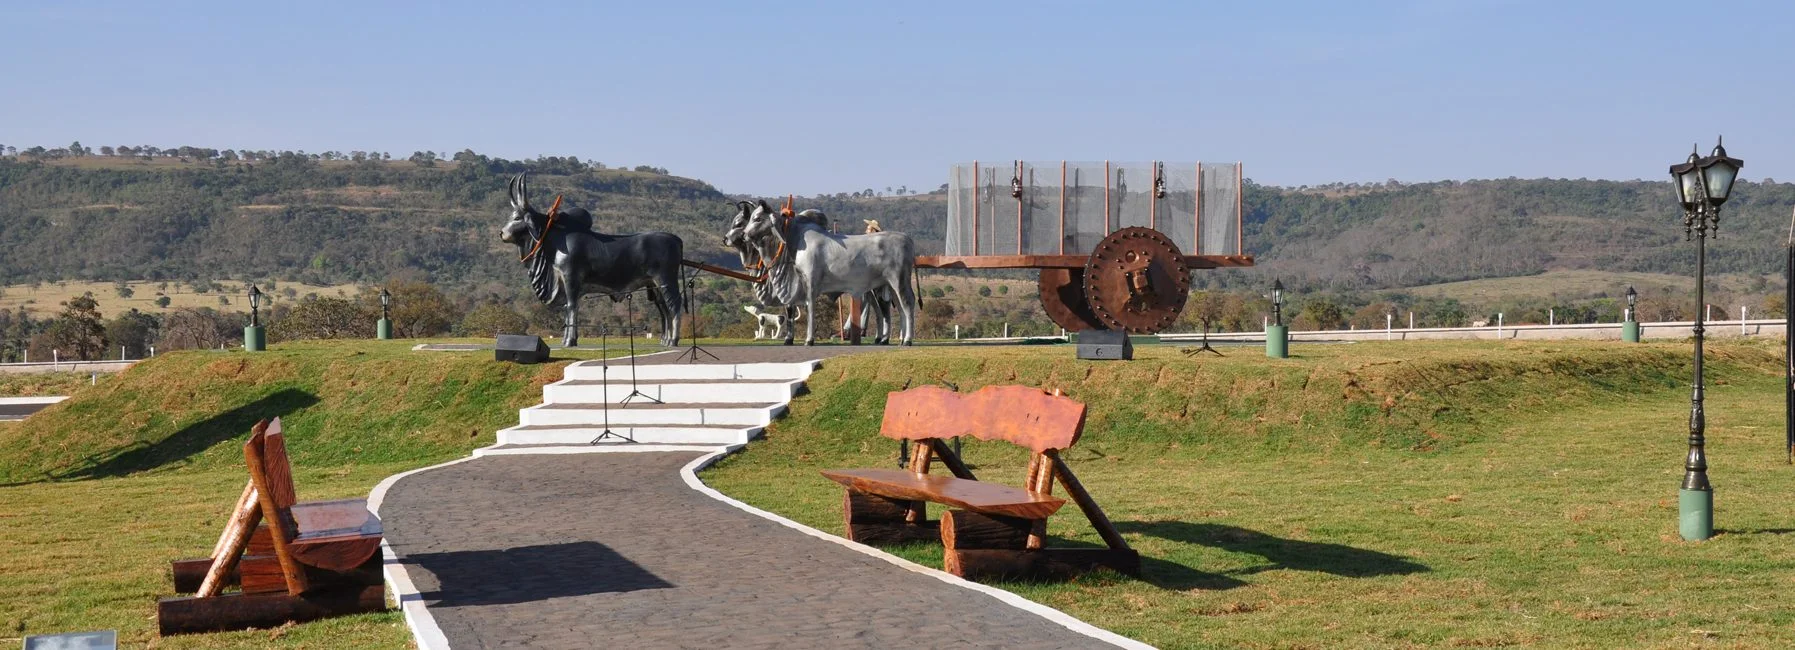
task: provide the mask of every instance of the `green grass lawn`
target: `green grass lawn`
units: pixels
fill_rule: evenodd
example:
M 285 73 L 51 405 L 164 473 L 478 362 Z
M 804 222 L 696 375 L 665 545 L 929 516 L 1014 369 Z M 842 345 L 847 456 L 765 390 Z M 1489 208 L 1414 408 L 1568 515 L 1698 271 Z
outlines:
M 493 444 L 495 430 L 517 424 L 517 409 L 541 402 L 541 385 L 560 379 L 568 360 L 597 357 L 596 351 L 555 351 L 555 363 L 534 366 L 494 363 L 489 352 L 412 352 L 415 341 L 281 343 L 265 353 L 195 351 L 165 354 L 76 392 L 72 398 L 19 423 L 0 424 L 0 648 L 28 635 L 94 629 L 117 629 L 123 647 L 194 648 L 406 648 L 411 636 L 396 612 L 335 619 L 281 629 L 159 638 L 155 635 L 154 602 L 171 594 L 168 561 L 209 552 L 247 478 L 240 447 L 255 419 L 282 415 L 301 500 L 364 496 L 381 479 L 402 471 L 464 456 L 473 448 Z
M 1078 362 L 1066 348 L 970 350 L 946 360 L 933 350 L 833 360 L 811 381 L 812 394 L 761 441 L 702 477 L 727 494 L 827 531 L 841 533 L 840 487 L 816 474 L 820 468 L 896 466 L 896 443 L 876 435 L 884 393 L 907 383 L 950 381 L 967 391 L 992 382 L 1061 387 L 1091 405 L 1085 436 L 1066 458 L 1145 562 L 1140 580 L 1103 572 L 1065 583 L 1001 585 L 1103 627 L 1163 647 L 1786 647 L 1795 642 L 1795 613 L 1784 597 L 1795 581 L 1795 509 L 1787 505 L 1795 470 L 1783 463 L 1781 356 L 1772 346 L 1727 345 L 1711 351 L 1708 414 L 1719 536 L 1703 544 L 1677 538 L 1677 491 L 1686 444 L 1688 346 L 1569 343 L 1451 343 L 1302 346 L 1297 359 L 1270 361 L 1255 349 L 1231 349 L 1229 357 L 1186 357 L 1169 348 L 1144 348 L 1133 363 Z M 1020 485 L 1026 456 L 1006 444 L 970 441 L 965 452 L 982 478 Z M 1054 516 L 1049 532 L 1066 544 L 1101 543 L 1075 507 Z M 897 553 L 939 567 L 939 546 L 911 546 Z

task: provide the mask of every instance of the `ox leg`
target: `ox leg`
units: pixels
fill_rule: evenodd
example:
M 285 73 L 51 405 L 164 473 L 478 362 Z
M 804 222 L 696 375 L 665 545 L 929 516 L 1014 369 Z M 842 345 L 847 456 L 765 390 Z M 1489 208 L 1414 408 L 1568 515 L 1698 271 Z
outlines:
M 911 269 L 905 268 L 900 274 L 896 283 L 898 307 L 902 315 L 903 328 L 902 333 L 902 345 L 909 346 L 913 344 L 913 338 L 916 315 L 917 299 L 914 286 L 911 281 L 912 276 Z
M 789 346 L 794 344 L 795 330 L 797 319 L 802 317 L 802 310 L 796 307 L 785 307 L 782 311 L 780 324 L 781 338 L 783 338 L 783 344 Z
M 817 316 L 814 312 L 818 296 L 815 291 L 811 286 L 806 286 L 804 293 L 806 299 L 804 304 L 812 306 L 813 313 L 810 318 L 806 319 L 806 333 L 805 346 L 814 346 L 815 338 L 815 332 L 814 332 Z
M 662 320 L 663 330 L 662 343 L 669 347 L 678 347 L 680 339 L 680 329 L 683 313 L 684 302 L 681 288 L 678 283 L 677 271 L 671 281 L 663 281 L 659 293 L 659 298 L 656 302 Z
M 582 285 L 580 280 L 570 273 L 562 273 L 563 287 L 566 292 L 564 298 L 565 303 L 563 339 L 563 348 L 569 348 L 579 347 L 579 337 L 577 321 Z

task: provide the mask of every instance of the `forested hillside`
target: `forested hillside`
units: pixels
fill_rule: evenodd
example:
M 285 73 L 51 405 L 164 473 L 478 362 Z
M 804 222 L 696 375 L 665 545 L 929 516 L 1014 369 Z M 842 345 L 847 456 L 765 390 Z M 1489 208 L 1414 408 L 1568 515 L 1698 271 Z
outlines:
M 161 158 L 0 156 L 0 284 L 59 280 L 276 279 L 314 283 L 379 282 L 399 275 L 451 286 L 516 281 L 515 259 L 496 237 L 505 213 L 505 178 L 529 170 L 536 201 L 546 203 L 560 193 L 569 204 L 589 208 L 607 231 L 668 230 L 686 239 L 690 257 L 728 259 L 719 241 L 734 200 L 699 180 L 676 177 L 654 168 L 610 169 L 568 157 L 509 162 L 463 151 L 454 161 L 339 160 L 289 152 L 206 158 L 213 150 L 195 149 L 187 164 L 166 164 Z M 1287 188 L 1248 184 L 1246 245 L 1261 263 L 1256 270 L 1213 277 L 1222 286 L 1256 283 L 1273 274 L 1312 290 L 1359 291 L 1572 269 L 1689 274 L 1694 263 L 1665 181 L 1507 180 Z M 1718 273 L 1777 272 L 1795 198 L 1795 183 L 1740 182 L 1711 251 L 1711 271 Z M 846 229 L 858 230 L 862 219 L 878 219 L 886 229 L 910 232 L 925 251 L 939 251 L 946 206 L 941 195 L 880 196 L 860 193 L 798 198 L 799 207 L 825 209 Z

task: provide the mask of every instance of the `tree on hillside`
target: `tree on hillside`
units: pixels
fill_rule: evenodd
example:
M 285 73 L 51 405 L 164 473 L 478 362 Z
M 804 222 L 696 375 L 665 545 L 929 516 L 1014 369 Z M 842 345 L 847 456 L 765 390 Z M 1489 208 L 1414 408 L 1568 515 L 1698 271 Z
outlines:
M 246 317 L 240 314 L 222 314 L 209 308 L 190 308 L 176 311 L 168 316 L 161 324 L 157 346 L 164 350 L 193 349 L 212 349 L 231 344 L 238 340 L 242 325 L 246 323 Z
M 129 284 L 123 281 L 120 281 L 115 284 L 115 292 L 119 298 L 126 299 L 133 297 L 134 291 L 129 285 Z
M 470 311 L 455 329 L 459 335 L 473 337 L 489 337 L 501 334 L 524 334 L 528 329 L 528 320 L 522 315 L 505 306 L 496 304 L 487 304 Z
M 104 145 L 100 147 L 99 152 L 102 156 L 112 156 L 116 153 L 112 146 L 106 146 Z
M 303 299 L 286 314 L 270 324 L 270 336 L 277 340 L 359 338 L 371 337 L 377 313 L 360 302 L 343 298 L 309 297 Z
M 90 291 L 82 295 L 61 303 L 64 309 L 47 330 L 48 344 L 60 352 L 62 358 L 93 360 L 102 358 L 106 345 L 104 324 L 95 299 Z
M 1318 298 L 1310 300 L 1303 308 L 1302 315 L 1310 318 L 1318 330 L 1334 330 L 1339 329 L 1344 325 L 1346 317 L 1341 307 L 1325 299 Z
M 124 355 L 133 358 L 142 358 L 147 356 L 148 348 L 159 336 L 160 321 L 154 316 L 132 309 L 110 321 L 105 326 L 108 353 L 117 352 L 122 345 Z
M 441 335 L 450 332 L 452 327 L 462 319 L 455 305 L 436 287 L 427 283 L 411 281 L 390 282 L 386 288 L 392 296 L 390 314 L 395 337 L 404 338 L 421 338 Z M 362 294 L 362 303 L 378 314 L 378 290 L 370 289 Z

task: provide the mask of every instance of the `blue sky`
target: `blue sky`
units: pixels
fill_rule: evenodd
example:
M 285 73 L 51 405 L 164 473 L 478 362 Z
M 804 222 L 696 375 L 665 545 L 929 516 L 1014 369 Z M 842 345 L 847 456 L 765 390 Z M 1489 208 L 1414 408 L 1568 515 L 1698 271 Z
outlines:
M 1721 132 L 1749 178 L 1795 179 L 1795 3 L 1438 1 L 1434 2 L 888 2 L 724 3 L 720 2 L 344 3 L 40 3 L 0 3 L 0 144 L 190 145 L 222 148 L 479 152 L 502 156 L 573 155 L 614 165 L 651 164 L 712 182 L 723 191 L 771 194 L 937 187 L 953 162 L 972 160 L 1244 161 L 1249 178 L 1271 184 L 1518 177 L 1658 178 L 1698 140 L 1705 151 Z

